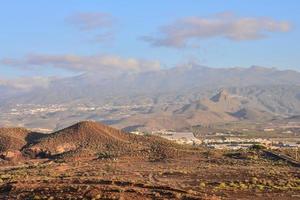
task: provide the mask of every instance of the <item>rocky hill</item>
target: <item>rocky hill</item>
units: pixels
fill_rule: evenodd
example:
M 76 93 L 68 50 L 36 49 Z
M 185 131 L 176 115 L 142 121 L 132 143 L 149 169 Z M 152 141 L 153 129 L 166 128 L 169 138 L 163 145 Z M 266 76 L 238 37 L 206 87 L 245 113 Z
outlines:
M 23 128 L 0 128 L 0 157 L 3 159 L 10 159 L 21 156 L 21 150 L 28 144 L 30 144 L 34 142 L 44 136 L 44 135 L 39 133 L 35 133 Z
M 89 156 L 117 157 L 122 156 L 142 156 L 146 158 L 152 156 L 156 153 L 158 153 L 157 148 L 163 149 L 166 152 L 167 156 L 171 156 L 175 150 L 173 147 L 178 145 L 159 137 L 151 136 L 141 136 L 129 134 L 97 122 L 87 121 L 83 121 L 61 130 L 48 135 L 34 144 L 30 145 L 23 150 L 24 154 L 34 157 L 48 157 L 53 158 L 58 157 L 63 158 L 67 158 L 71 157 L 80 159 Z

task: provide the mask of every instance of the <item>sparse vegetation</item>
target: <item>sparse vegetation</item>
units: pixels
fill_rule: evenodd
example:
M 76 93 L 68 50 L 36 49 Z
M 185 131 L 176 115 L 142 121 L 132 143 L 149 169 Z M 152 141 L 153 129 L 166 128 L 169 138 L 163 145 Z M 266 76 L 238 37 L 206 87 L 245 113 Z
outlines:
M 166 161 L 169 157 L 170 159 L 170 156 L 169 151 L 167 147 L 162 145 L 158 143 L 152 143 L 150 146 L 150 151 L 149 160 L 152 161 L 156 162 L 159 161 Z
M 0 168 L 0 199 L 2 194 L 11 199 L 68 199 L 72 197 L 79 199 L 118 199 L 122 198 L 129 199 L 157 198 L 166 199 L 194 199 L 215 197 L 220 198 L 252 198 L 254 193 L 259 194 L 264 193 L 275 198 L 288 192 L 289 197 L 300 194 L 300 182 L 297 169 L 282 162 L 266 158 L 261 147 L 256 146 L 242 150 L 220 150 L 195 147 L 184 145 L 179 145 L 156 136 L 147 136 L 125 135 L 121 132 L 91 123 L 84 123 L 63 130 L 42 139 L 38 142 L 23 149 L 26 160 L 21 165 L 8 162 L 11 166 Z M 26 149 L 34 149 L 39 153 L 44 152 L 51 153 L 62 147 L 69 151 L 53 156 L 44 158 L 30 157 L 25 155 Z M 67 141 L 68 145 L 62 146 Z M 76 149 L 72 149 L 75 145 Z
M 114 153 L 109 151 L 105 151 L 107 152 L 101 152 L 97 153 L 97 158 L 101 160 L 108 160 L 106 159 L 112 160 L 116 160 L 118 156 Z
M 248 149 L 253 150 L 263 150 L 268 149 L 263 145 L 259 144 L 255 144 L 253 145 Z

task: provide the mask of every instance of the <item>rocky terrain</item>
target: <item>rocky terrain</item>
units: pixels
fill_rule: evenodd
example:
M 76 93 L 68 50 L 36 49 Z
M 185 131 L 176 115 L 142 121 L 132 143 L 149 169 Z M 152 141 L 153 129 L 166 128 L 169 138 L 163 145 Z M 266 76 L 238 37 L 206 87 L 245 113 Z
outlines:
M 259 146 L 241 150 L 216 150 L 193 146 L 178 145 L 156 136 L 140 136 L 128 134 L 97 122 L 84 121 L 61 130 L 32 140 L 27 140 L 29 132 L 24 129 L 1 129 L 0 133 L 1 137 L 9 135 L 22 141 L 19 146 L 9 146 L 6 140 L 1 140 L 0 147 L 7 147 L 1 149 L 0 174 L 0 199 L 149 199 L 256 199 L 299 199 L 300 193 L 300 176 L 298 167 L 285 162 L 268 154 Z M 14 159 L 5 156 L 7 151 L 17 150 L 21 153 Z
M 29 144 L 33 143 L 37 140 L 45 136 L 44 134 L 40 133 L 32 132 L 24 128 L 0 128 L 0 157 L 1 159 L 12 160 L 17 160 L 22 158 L 22 154 L 21 152 L 23 147 Z

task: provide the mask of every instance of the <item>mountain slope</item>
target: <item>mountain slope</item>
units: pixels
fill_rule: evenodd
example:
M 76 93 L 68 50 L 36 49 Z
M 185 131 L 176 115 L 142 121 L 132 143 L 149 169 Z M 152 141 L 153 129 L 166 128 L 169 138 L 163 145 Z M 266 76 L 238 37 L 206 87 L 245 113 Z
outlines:
M 195 65 L 187 67 L 179 67 L 150 72 L 120 74 L 112 76 L 105 76 L 101 74 L 83 74 L 78 76 L 56 79 L 49 83 L 47 87 L 36 88 L 28 91 L 6 94 L 5 98 L 0 98 L 0 125 L 18 124 L 20 126 L 56 130 L 70 125 L 73 121 L 92 120 L 108 122 L 119 128 L 135 126 L 158 128 L 174 128 L 178 129 L 199 123 L 222 122 L 237 120 L 248 120 L 267 119 L 274 116 L 281 118 L 289 117 L 295 115 L 300 115 L 300 72 L 288 70 L 279 70 L 272 68 L 255 67 L 245 68 L 211 68 Z M 47 110 L 53 105 L 63 109 L 51 112 L 38 112 L 40 108 Z M 224 93 L 220 96 L 215 95 L 221 88 L 228 91 L 229 99 Z M 11 111 L 20 106 L 18 112 Z
M 173 110 L 162 110 L 157 113 L 132 116 L 124 120 L 119 121 L 116 125 L 122 128 L 135 127 L 143 130 L 172 129 L 178 130 L 197 125 L 204 125 L 242 120 L 249 120 L 253 121 L 262 120 L 268 120 L 273 118 L 273 114 L 264 110 L 259 109 L 260 106 L 252 105 L 246 98 L 230 94 L 224 88 L 210 98 L 204 98 L 187 104 L 178 109 Z
M 4 159 L 13 159 L 21 156 L 21 152 L 20 151 L 28 144 L 30 144 L 43 137 L 45 135 L 44 134 L 32 132 L 24 128 L 0 128 L 0 157 Z
M 151 150 L 154 145 L 162 146 L 168 152 L 169 157 L 177 150 L 174 150 L 175 144 L 162 138 L 154 136 L 141 136 L 129 134 L 97 122 L 87 121 L 83 121 L 51 134 L 32 145 L 30 145 L 24 149 L 24 153 L 28 155 L 35 156 L 57 157 L 57 156 L 65 158 L 72 157 L 79 159 L 89 156 L 106 155 L 108 154 L 116 156 L 141 156 L 145 158 L 151 156 L 153 152 Z
M 1 153 L 12 150 L 22 150 L 20 149 L 27 144 L 26 139 L 30 131 L 27 130 L 22 128 L 0 128 L 0 151 Z

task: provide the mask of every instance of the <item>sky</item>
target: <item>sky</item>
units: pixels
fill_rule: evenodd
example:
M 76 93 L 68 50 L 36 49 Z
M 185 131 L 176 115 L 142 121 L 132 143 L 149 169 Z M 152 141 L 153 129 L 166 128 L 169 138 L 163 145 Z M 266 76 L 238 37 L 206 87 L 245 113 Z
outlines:
M 29 0 L 23 1 L 12 0 L 0 2 L 0 22 L 1 26 L 0 43 L 0 78 L 65 76 L 85 72 L 93 72 L 97 73 L 106 72 L 128 71 L 139 72 L 158 70 L 193 63 L 211 67 L 249 67 L 253 65 L 286 69 L 300 70 L 300 1 L 296 0 L 277 1 L 271 0 L 155 0 L 148 1 L 132 0 L 123 1 L 117 0 L 106 1 L 102 0 Z

